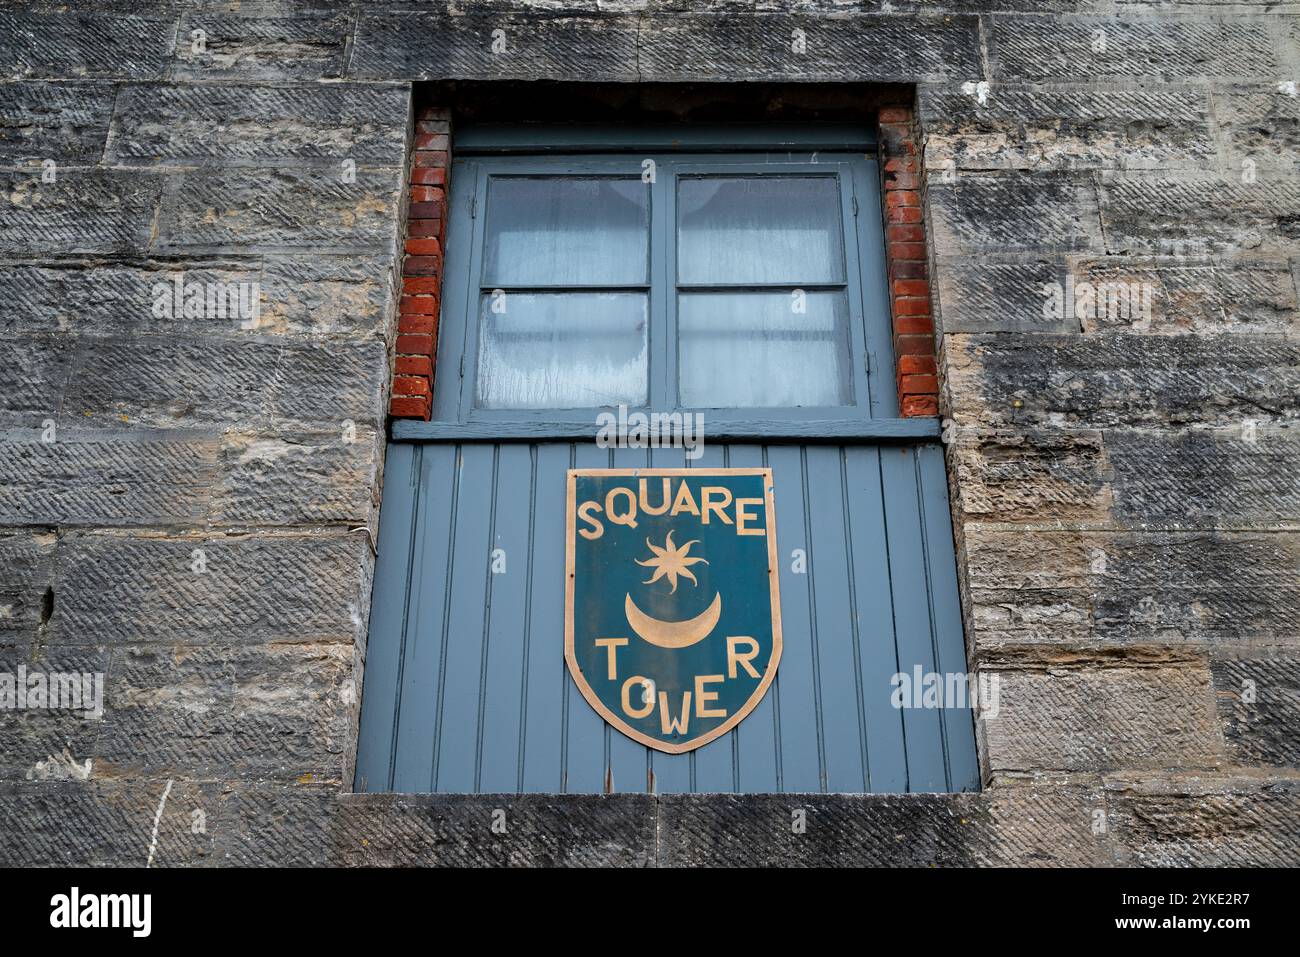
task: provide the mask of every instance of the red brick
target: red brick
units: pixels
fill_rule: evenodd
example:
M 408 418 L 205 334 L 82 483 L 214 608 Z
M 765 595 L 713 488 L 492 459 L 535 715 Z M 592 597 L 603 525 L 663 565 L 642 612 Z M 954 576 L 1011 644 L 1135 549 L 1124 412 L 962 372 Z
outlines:
M 442 238 L 442 219 L 412 219 L 408 225 L 408 238 Z
M 399 317 L 398 326 L 399 334 L 433 335 L 436 327 L 437 317 L 431 314 L 404 314 Z
M 896 207 L 887 210 L 886 215 L 886 219 L 887 223 L 902 223 L 909 224 L 922 222 L 922 214 L 919 207 Z
M 886 208 L 894 208 L 902 206 L 912 207 L 913 206 L 919 206 L 919 196 L 915 190 L 901 190 L 887 193 L 886 198 Z
M 447 151 L 418 151 L 414 153 L 414 166 L 417 168 L 442 168 L 447 165 L 448 155 Z
M 417 132 L 415 139 L 415 150 L 420 151 L 441 151 L 445 153 L 449 147 L 449 136 L 444 132 Z
M 929 333 L 933 333 L 933 326 L 931 316 L 914 316 L 905 315 L 894 318 L 894 332 L 899 335 L 905 335 Z
M 393 395 L 407 395 L 430 396 L 429 380 L 423 377 L 413 376 L 395 376 L 393 382 Z
M 895 224 L 887 226 L 886 237 L 888 241 L 923 242 L 925 238 L 924 226 L 920 224 Z
M 916 261 L 891 261 L 888 269 L 892 279 L 925 279 L 928 275 L 928 264 L 923 260 Z
M 904 417 L 934 416 L 938 414 L 938 401 L 936 396 L 916 395 L 903 397 L 901 405 L 901 412 Z
M 915 334 L 896 334 L 894 337 L 895 355 L 900 357 L 905 356 L 934 356 L 934 342 L 932 336 Z
M 933 375 L 903 375 L 900 382 L 900 393 L 904 395 L 936 394 L 938 389 L 937 377 Z
M 403 315 L 429 315 L 436 314 L 438 309 L 438 297 L 430 295 L 402 295 L 400 305 L 400 310 Z
M 928 316 L 930 312 L 930 303 L 928 298 L 896 298 L 894 302 L 894 313 L 895 317 L 912 316 Z
M 903 355 L 898 358 L 898 375 L 933 375 L 937 373 L 936 359 L 931 356 Z
M 894 242 L 889 244 L 889 255 L 894 261 L 925 260 L 925 243 L 904 243 Z
M 438 238 L 408 238 L 404 250 L 409 254 L 438 256 L 441 252 L 441 246 Z
M 899 190 L 917 190 L 919 187 L 918 179 L 915 173 L 904 173 L 900 172 L 886 178 L 884 182 L 886 191 Z
M 432 359 L 426 356 L 400 355 L 395 357 L 395 374 L 400 375 L 417 375 L 432 378 Z
M 411 200 L 415 202 L 425 202 L 434 201 L 442 197 L 442 192 L 429 185 L 413 185 L 410 191 Z
M 447 171 L 443 168 L 417 168 L 412 171 L 411 180 L 413 184 L 442 185 L 446 182 Z
M 883 123 L 907 123 L 911 121 L 912 115 L 911 107 L 899 106 L 888 106 L 880 108 L 878 116 L 878 122 Z
M 442 219 L 445 209 L 445 202 L 440 198 L 432 201 L 412 202 L 409 208 L 409 216 L 412 219 L 433 218 Z
M 450 133 L 450 122 L 446 119 L 440 119 L 427 118 L 417 121 L 416 126 L 417 133 Z
M 884 171 L 888 173 L 895 172 L 900 172 L 915 173 L 917 170 L 916 160 L 911 157 L 892 157 L 885 162 Z
M 437 278 L 425 277 L 405 277 L 403 281 L 403 293 L 410 295 L 427 294 L 435 295 L 440 294 L 441 280 Z
M 390 415 L 397 418 L 415 418 L 428 420 L 430 413 L 430 403 L 428 398 L 422 397 L 393 397 L 390 402 Z
M 433 356 L 433 336 L 429 334 L 399 334 L 397 338 L 396 349 L 397 354 Z
M 928 281 L 917 279 L 896 279 L 892 285 L 894 296 L 912 296 L 928 298 L 930 293 Z
M 404 276 L 427 276 L 440 275 L 441 263 L 441 257 L 429 256 L 408 256 L 404 263 Z

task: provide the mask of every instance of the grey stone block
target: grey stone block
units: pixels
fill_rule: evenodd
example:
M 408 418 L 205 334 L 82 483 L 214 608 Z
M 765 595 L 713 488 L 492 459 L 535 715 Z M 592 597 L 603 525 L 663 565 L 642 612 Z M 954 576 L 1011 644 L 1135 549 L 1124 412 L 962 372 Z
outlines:
M 399 169 L 358 168 L 355 183 L 345 183 L 314 170 L 281 166 L 273 169 L 257 168 L 209 169 L 187 172 L 168 194 L 161 216 L 161 247 L 179 251 L 210 248 L 224 253 L 263 248 L 312 247 L 323 252 L 342 251 L 394 252 L 402 200 L 399 187 L 402 177 Z
M 0 190 L 9 200 L 0 206 L 0 247 L 7 252 L 31 255 L 63 254 L 87 252 L 98 253 L 138 254 L 149 247 L 162 188 L 162 177 L 139 171 L 75 168 L 63 168 L 53 183 L 43 182 L 39 171 L 0 172 Z
M 1117 430 L 1106 434 L 1105 446 L 1114 474 L 1115 516 L 1127 523 L 1250 524 L 1270 525 L 1300 519 L 1300 432 L 1293 428 L 1260 426 L 1253 439 L 1244 438 L 1240 429 L 1175 433 Z
M 1130 254 L 1174 255 L 1200 257 L 1247 252 L 1294 254 L 1300 251 L 1300 183 L 1262 170 L 1253 183 L 1243 183 L 1235 173 L 1227 177 L 1192 174 L 1175 175 L 1122 173 L 1103 174 L 1100 187 L 1100 210 L 1105 229 L 1106 252 L 1111 255 Z
M 39 166 L 47 159 L 59 165 L 92 165 L 98 162 L 104 150 L 110 116 L 117 89 L 113 83 L 75 82 L 55 84 L 34 81 L 6 83 L 0 88 L 0 163 L 13 166 L 33 164 Z
M 972 171 L 1006 169 L 1128 169 L 1213 168 L 1218 158 L 1209 125 L 1207 96 L 1204 89 L 1192 87 L 1152 90 L 1051 90 L 1033 86 L 992 84 L 980 102 L 978 91 L 923 84 L 919 92 L 919 118 L 925 141 L 925 163 L 932 177 Z
M 47 588 L 52 587 L 56 537 L 53 532 L 0 532 L 0 645 L 24 645 L 33 640 L 49 609 L 45 607 Z
M 211 434 L 192 431 L 164 432 L 148 430 L 118 433 L 62 429 L 54 443 L 41 442 L 39 430 L 0 430 L 0 522 L 10 525 L 91 525 L 114 526 L 189 524 L 201 523 L 207 515 L 218 454 L 218 440 Z
M 28 694 L 39 688 L 44 700 L 28 698 L 23 708 L 0 708 L 0 781 L 87 780 L 93 773 L 93 756 L 103 717 L 97 716 L 106 698 L 109 651 L 103 647 L 23 648 L 0 646 L 0 672 L 16 683 L 21 679 L 27 684 Z
M 61 539 L 50 645 L 95 643 L 116 646 L 128 643 L 164 643 L 178 647 L 195 644 L 348 642 L 359 639 L 370 550 L 364 530 L 346 535 L 163 538 L 97 534 L 70 534 Z
M 170 53 L 175 22 L 171 17 L 122 15 L 138 11 L 107 12 L 85 11 L 64 7 L 56 12 L 0 11 L 0 75 L 13 79 L 34 78 L 116 78 L 147 79 L 161 76 Z
M 1116 769 L 1216 768 L 1223 762 L 1223 742 L 1218 728 L 1208 666 L 1196 656 L 1165 651 L 1106 658 L 1062 651 L 1047 656 L 1033 649 L 1019 657 L 983 662 L 980 670 L 1000 677 L 998 715 L 981 719 L 988 763 L 994 773 L 1089 771 Z
M 1263 642 L 1292 645 L 1300 638 L 1300 540 L 1294 532 L 1245 533 L 1207 530 L 1190 532 L 982 528 L 968 527 L 964 535 L 974 629 L 972 638 L 977 648 L 991 648 L 1007 643 L 1056 645 L 1156 643 L 1190 643 L 1237 646 Z
M 353 442 L 344 441 L 349 436 L 342 430 L 332 433 L 299 433 L 287 436 L 229 435 L 221 453 L 221 479 L 214 496 L 212 516 L 214 523 L 280 525 L 345 523 L 366 526 L 374 519 L 381 454 L 381 438 L 374 432 L 359 428 Z
M 212 165 L 310 163 L 322 166 L 320 175 L 340 181 L 344 159 L 359 165 L 395 166 L 403 160 L 410 117 L 410 91 L 407 87 L 346 84 L 287 86 L 152 84 L 124 86 L 118 98 L 107 148 L 107 161 L 124 164 Z
M 1291 650 L 1267 652 L 1242 651 L 1215 654 L 1211 663 L 1220 717 L 1229 755 L 1240 765 L 1294 769 L 1300 766 L 1300 655 Z
M 341 786 L 345 752 L 349 749 L 346 694 L 355 694 L 348 682 L 352 664 L 349 644 L 193 645 L 182 651 L 170 645 L 127 646 L 115 651 L 107 691 L 107 705 L 93 759 L 97 775 L 179 777 L 190 780 L 249 779 L 292 781 L 300 779 Z
M 339 77 L 342 73 L 347 40 L 353 22 L 349 16 L 317 11 L 270 11 L 290 16 L 240 16 L 240 12 L 196 10 L 180 18 L 177 45 L 171 71 L 172 78 L 190 80 L 292 81 Z M 197 43 L 194 31 L 203 31 L 202 44 Z
M 927 193 L 934 247 L 939 257 L 961 257 L 973 253 L 1102 251 L 1102 235 L 1095 186 L 1089 177 L 1073 174 L 1009 172 L 999 175 L 962 175 L 953 182 L 930 182 Z
M 1262 18 L 1228 17 L 1148 17 L 1124 15 L 1120 16 L 1012 16 L 988 18 L 990 57 L 994 80 L 1096 80 L 1148 78 L 1158 80 L 1235 79 L 1257 75 L 1273 76 L 1280 68 L 1270 30 Z
M 0 425 L 40 429 L 57 418 L 75 352 L 75 343 L 72 337 L 42 335 L 0 339 Z
M 1175 337 L 1119 335 L 951 336 L 946 345 L 951 370 L 949 382 L 956 418 L 999 425 L 1093 427 L 1121 425 L 1166 426 L 1195 423 L 1240 427 L 1242 422 L 1264 416 L 1283 419 L 1300 417 L 1300 344 L 1275 337 L 1237 335 Z

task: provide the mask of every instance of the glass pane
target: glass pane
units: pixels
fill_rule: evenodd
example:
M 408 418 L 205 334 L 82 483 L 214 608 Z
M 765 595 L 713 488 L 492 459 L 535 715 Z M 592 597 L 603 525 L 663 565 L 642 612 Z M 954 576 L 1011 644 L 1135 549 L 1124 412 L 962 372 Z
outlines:
M 480 347 L 476 385 L 476 406 L 497 409 L 564 408 L 647 404 L 647 297 L 640 293 L 508 293 L 482 295 L 480 310 Z
M 488 192 L 486 257 L 482 283 L 488 286 L 636 285 L 648 281 L 648 186 L 637 179 L 492 177 Z
M 683 293 L 679 297 L 679 387 L 681 404 L 695 408 L 836 406 L 852 404 L 850 369 L 850 346 L 847 298 L 840 292 L 794 292 Z
M 839 282 L 844 278 L 842 229 L 836 177 L 757 176 L 742 178 L 682 178 L 678 183 L 679 223 L 678 256 L 678 281 L 682 283 L 733 284 Z

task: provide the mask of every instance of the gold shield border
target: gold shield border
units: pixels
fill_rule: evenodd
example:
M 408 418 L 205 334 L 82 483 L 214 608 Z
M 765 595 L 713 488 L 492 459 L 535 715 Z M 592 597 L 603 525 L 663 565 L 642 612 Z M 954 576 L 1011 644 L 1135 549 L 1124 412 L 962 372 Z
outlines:
M 782 653 L 782 633 L 773 482 L 771 468 L 720 468 L 716 469 L 648 468 L 569 469 L 567 475 L 566 542 L 565 658 L 571 676 L 586 700 L 603 719 L 618 731 L 646 746 L 671 754 L 685 753 L 707 744 L 735 728 L 763 699 L 775 677 Z M 709 733 L 679 744 L 669 744 L 641 733 L 605 707 L 586 681 L 576 662 L 574 647 L 574 622 L 576 523 L 576 479 L 580 476 L 615 477 L 668 477 L 686 475 L 762 475 L 764 480 L 767 523 L 768 559 L 773 647 L 768 666 L 756 690 L 739 711 Z

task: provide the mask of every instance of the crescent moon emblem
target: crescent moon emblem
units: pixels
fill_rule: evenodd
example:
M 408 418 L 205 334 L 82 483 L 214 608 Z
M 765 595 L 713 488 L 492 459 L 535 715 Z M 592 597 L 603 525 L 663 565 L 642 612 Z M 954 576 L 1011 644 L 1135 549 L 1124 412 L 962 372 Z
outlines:
M 711 605 L 701 614 L 688 620 L 673 622 L 660 620 L 647 615 L 638 608 L 628 592 L 625 601 L 625 612 L 629 625 L 642 639 L 661 648 L 678 649 L 688 647 L 707 637 L 717 624 L 721 613 L 721 602 L 720 593 L 716 593 Z

